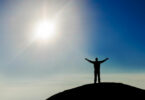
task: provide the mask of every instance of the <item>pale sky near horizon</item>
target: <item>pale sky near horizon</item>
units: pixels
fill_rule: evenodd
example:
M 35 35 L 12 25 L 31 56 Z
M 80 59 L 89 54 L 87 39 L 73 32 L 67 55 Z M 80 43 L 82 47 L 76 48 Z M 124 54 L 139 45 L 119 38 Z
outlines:
M 110 59 L 102 65 L 101 71 L 102 77 L 102 81 L 109 82 L 120 82 L 145 89 L 145 61 L 144 45 L 145 43 L 144 37 L 145 21 L 145 9 L 143 0 L 94 0 L 0 0 L 0 80 L 0 99 L 3 100 L 42 100 L 62 90 L 93 82 L 93 66 L 84 60 L 86 57 L 93 60 L 97 57 L 101 60 L 109 56 Z

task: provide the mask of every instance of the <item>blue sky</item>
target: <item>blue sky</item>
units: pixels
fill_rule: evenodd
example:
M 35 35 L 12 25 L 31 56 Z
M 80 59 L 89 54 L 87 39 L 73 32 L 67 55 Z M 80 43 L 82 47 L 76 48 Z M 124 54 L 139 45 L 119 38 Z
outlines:
M 103 76 L 103 81 L 120 82 L 140 87 L 145 88 L 144 82 L 145 62 L 145 48 L 144 46 L 145 42 L 144 38 L 145 26 L 145 0 L 0 0 L 0 77 L 1 81 L 0 85 L 1 91 L 0 99 L 5 100 L 13 99 L 16 100 L 40 100 L 41 98 L 45 98 L 65 89 L 92 82 L 93 76 L 93 66 L 84 60 L 86 57 L 93 60 L 97 57 L 101 60 L 107 57 L 111 58 L 102 65 L 101 72 Z M 43 22 L 44 18 L 56 24 L 56 31 L 55 29 L 56 36 L 51 39 L 45 40 L 35 39 L 36 29 L 37 22 Z M 11 91 L 12 94 L 7 93 Z
M 145 2 L 142 0 L 113 0 L 89 0 L 91 1 L 86 1 L 85 7 L 87 8 L 83 11 L 85 18 L 85 22 L 87 28 L 88 26 L 87 30 L 89 30 L 88 34 L 90 34 L 89 36 L 89 40 L 90 44 L 89 45 L 88 52 L 93 56 L 98 56 L 96 55 L 103 56 L 101 55 L 110 57 L 113 62 L 111 63 L 116 63 L 122 67 L 124 69 L 129 68 L 130 71 L 135 70 L 137 72 L 141 70 L 143 71 L 145 67 L 144 59 L 145 61 L 145 55 L 144 51 L 145 49 L 144 45 L 145 41 L 144 40 L 145 16 L 145 8 L 144 6 Z

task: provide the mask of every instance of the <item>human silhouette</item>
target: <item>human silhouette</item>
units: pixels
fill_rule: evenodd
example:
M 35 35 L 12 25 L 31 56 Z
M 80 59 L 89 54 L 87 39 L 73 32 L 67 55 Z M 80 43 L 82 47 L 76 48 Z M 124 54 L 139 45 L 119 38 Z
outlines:
M 93 64 L 94 64 L 94 83 L 96 83 L 97 79 L 98 79 L 98 83 L 102 82 L 101 81 L 100 76 L 100 64 L 108 60 L 110 58 L 107 58 L 101 61 L 98 61 L 98 58 L 95 59 L 95 61 L 92 61 L 86 58 L 84 59 Z M 98 78 L 97 78 L 97 77 L 98 77 Z

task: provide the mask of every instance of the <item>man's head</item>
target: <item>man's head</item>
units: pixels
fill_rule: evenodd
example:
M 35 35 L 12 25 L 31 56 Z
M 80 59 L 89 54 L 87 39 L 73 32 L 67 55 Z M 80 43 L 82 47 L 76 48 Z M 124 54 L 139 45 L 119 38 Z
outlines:
M 98 58 L 94 59 L 97 61 L 98 61 Z

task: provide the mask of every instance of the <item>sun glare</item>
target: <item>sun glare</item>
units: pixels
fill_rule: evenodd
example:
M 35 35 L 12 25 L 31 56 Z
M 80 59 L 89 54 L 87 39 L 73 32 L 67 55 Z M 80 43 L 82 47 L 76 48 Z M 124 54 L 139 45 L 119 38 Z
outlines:
M 36 24 L 35 34 L 35 38 L 38 40 L 52 40 L 56 34 L 56 23 L 54 21 L 42 20 L 44 21 L 40 21 L 40 22 Z

